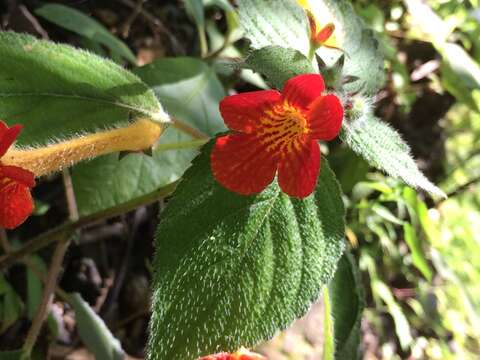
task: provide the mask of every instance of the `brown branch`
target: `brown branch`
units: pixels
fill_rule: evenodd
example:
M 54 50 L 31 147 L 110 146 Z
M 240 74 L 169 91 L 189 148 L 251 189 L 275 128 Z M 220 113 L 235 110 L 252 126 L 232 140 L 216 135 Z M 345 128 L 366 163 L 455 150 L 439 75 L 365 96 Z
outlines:
M 95 222 L 117 216 L 135 209 L 141 206 L 148 205 L 158 200 L 167 196 L 173 192 L 177 184 L 176 182 L 171 184 L 143 196 L 109 209 L 103 210 L 87 216 L 81 217 L 76 221 L 70 221 L 34 238 L 28 242 L 21 248 L 1 257 L 0 258 L 0 270 L 13 264 L 27 255 L 35 252 L 47 246 L 71 235 L 72 232 L 85 226 Z
M 57 287 L 57 282 L 61 271 L 64 258 L 70 244 L 70 236 L 68 235 L 57 244 L 57 245 L 53 255 L 51 265 L 46 280 L 42 297 L 42 300 L 38 308 L 27 335 L 23 348 L 24 353 L 29 357 L 40 332 L 43 324 L 47 316 L 52 304 L 55 290 Z M 63 177 L 65 192 L 69 213 L 69 220 L 73 222 L 78 221 L 79 217 L 75 196 L 73 189 L 72 180 L 68 169 L 63 171 Z
M 22 349 L 24 353 L 28 356 L 30 355 L 40 331 L 44 321 L 48 314 L 53 298 L 53 294 L 56 288 L 58 276 L 60 272 L 64 257 L 69 245 L 69 240 L 64 239 L 58 243 L 52 258 L 52 261 L 43 292 L 42 301 L 37 310 L 37 312 L 33 320 Z

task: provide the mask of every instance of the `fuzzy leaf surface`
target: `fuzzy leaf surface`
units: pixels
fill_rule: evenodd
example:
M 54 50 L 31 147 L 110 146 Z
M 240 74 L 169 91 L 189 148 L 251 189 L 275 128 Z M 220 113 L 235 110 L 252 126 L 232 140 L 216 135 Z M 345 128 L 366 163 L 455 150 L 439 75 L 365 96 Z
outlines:
M 311 303 L 318 298 L 322 287 L 331 279 L 344 248 L 344 209 L 338 183 L 324 158 L 315 194 L 303 200 L 293 199 L 280 192 L 278 185 L 274 183 L 262 193 L 255 196 L 240 196 L 221 187 L 212 176 L 210 168 L 210 142 L 189 169 L 164 213 L 157 232 L 156 241 L 153 312 L 150 333 L 149 360 L 172 359 L 191 359 L 220 351 L 233 352 L 241 346 L 250 347 L 271 337 L 307 311 Z
M 282 89 L 284 82 L 293 77 L 302 74 L 314 73 L 316 72 L 312 66 L 311 62 L 301 53 L 295 49 L 291 49 L 278 46 L 269 46 L 258 50 L 254 50 L 245 61 L 250 68 L 256 72 L 265 76 L 275 89 Z
M 309 53 L 310 46 L 309 27 L 307 19 L 303 10 L 294 0 L 241 0 L 239 3 L 239 14 L 240 24 L 244 30 L 246 38 L 250 40 L 253 49 L 260 49 L 272 45 L 276 45 L 294 49 L 305 55 Z
M 337 40 L 337 45 L 342 51 L 325 47 L 321 47 L 317 52 L 320 56 L 328 65 L 332 65 L 341 55 L 345 54 L 345 60 L 342 72 L 343 76 L 355 77 L 356 80 L 345 85 L 344 88 L 346 92 L 359 92 L 369 95 L 373 95 L 383 86 L 384 80 L 384 59 L 377 40 L 373 31 L 367 28 L 362 19 L 356 14 L 350 1 L 342 0 L 316 0 L 310 2 L 312 8 L 312 12 L 319 21 L 321 26 L 331 23 L 335 23 L 335 36 Z
M 169 185 L 180 178 L 198 153 L 198 148 L 204 143 L 171 126 L 162 135 L 158 145 L 153 149 L 151 157 L 142 153 L 129 154 L 121 158 L 118 154 L 107 155 L 76 166 L 73 171 L 73 181 L 80 215 L 86 215 L 121 204 Z M 171 59 L 161 59 L 143 67 L 135 69 L 135 73 L 151 87 L 170 115 L 185 122 L 193 128 L 209 136 L 225 129 L 217 104 L 226 94 L 213 69 L 201 60 L 186 57 Z
M 342 130 L 340 135 L 343 141 L 356 153 L 361 156 L 371 165 L 381 170 L 394 177 L 399 178 L 412 187 L 422 189 L 436 196 L 442 197 L 446 197 L 445 193 L 428 180 L 418 168 L 411 155 L 409 147 L 395 130 L 385 123 L 379 120 L 372 115 L 367 115 L 351 121 L 344 121 Z
M 59 138 L 71 137 L 80 133 L 94 132 L 98 129 L 110 127 L 125 123 L 136 117 L 147 117 L 163 122 L 169 119 L 153 92 L 136 76 L 111 61 L 71 47 L 37 39 L 31 36 L 9 32 L 0 32 L 0 118 L 10 124 L 20 123 L 25 126 L 19 138 L 20 145 L 44 144 Z

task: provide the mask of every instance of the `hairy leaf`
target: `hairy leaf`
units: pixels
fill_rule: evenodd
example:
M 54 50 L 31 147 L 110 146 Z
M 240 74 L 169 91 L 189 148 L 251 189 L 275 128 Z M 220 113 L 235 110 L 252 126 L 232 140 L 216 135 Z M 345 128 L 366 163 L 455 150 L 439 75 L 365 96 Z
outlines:
M 298 6 L 294 0 L 241 0 L 239 3 L 239 13 L 240 23 L 245 32 L 245 36 L 250 40 L 253 49 L 260 49 L 272 45 L 276 45 L 294 49 L 305 55 L 309 54 L 310 46 L 310 42 L 308 24 L 304 11 Z
M 116 154 L 108 155 L 76 166 L 73 171 L 73 182 L 79 210 L 83 216 L 118 205 L 166 186 L 178 180 L 183 174 L 197 154 L 197 149 L 205 143 L 171 126 L 163 133 L 158 145 L 154 148 L 151 156 L 139 153 L 127 155 L 121 158 Z M 202 61 L 192 58 L 176 58 L 174 59 L 162 59 L 138 69 L 134 70 L 154 91 L 170 114 L 209 136 L 213 136 L 216 132 L 225 130 L 218 108 L 218 103 L 225 95 L 224 89 L 212 69 Z
M 110 61 L 72 47 L 39 40 L 31 36 L 18 34 L 11 32 L 0 32 L 0 118 L 9 124 L 20 123 L 24 125 L 24 129 L 19 138 L 19 143 L 23 145 L 44 144 L 58 138 L 71 137 L 79 133 L 89 132 L 127 122 L 131 117 L 148 117 L 154 120 L 164 122 L 169 120 L 152 91 L 136 76 Z
M 357 16 L 350 2 L 345 0 L 310 0 L 312 12 L 323 26 L 330 22 L 335 24 L 335 30 L 334 34 L 337 40 L 337 45 L 342 51 L 325 47 L 321 47 L 317 52 L 328 65 L 333 65 L 340 56 L 345 54 L 345 59 L 343 69 L 343 76 L 353 77 L 356 79 L 344 86 L 346 92 L 361 92 L 368 95 L 373 95 L 383 86 L 384 78 L 384 64 L 383 55 L 379 49 L 379 44 L 372 30 L 368 29 L 363 22 L 361 18 Z
M 409 147 L 401 138 L 398 133 L 385 123 L 381 122 L 372 115 L 367 114 L 351 121 L 344 121 L 341 136 L 342 140 L 355 152 L 361 156 L 373 166 L 384 171 L 391 176 L 399 178 L 409 185 L 416 188 L 420 188 L 434 195 L 442 197 L 446 197 L 443 191 L 430 182 L 420 171 L 411 156 Z
M 332 277 L 344 247 L 344 210 L 339 186 L 325 159 L 323 161 L 318 185 L 314 194 L 303 200 L 293 199 L 280 192 L 277 184 L 273 184 L 261 194 L 254 196 L 241 196 L 224 189 L 213 179 L 210 168 L 210 143 L 188 171 L 163 215 L 156 237 L 153 313 L 150 333 L 149 360 L 172 359 L 194 359 L 199 356 L 221 351 L 233 351 L 242 346 L 250 347 L 269 338 L 306 312 L 311 303 L 318 298 L 321 288 Z
M 297 75 L 303 74 L 314 73 L 316 72 L 312 66 L 310 61 L 302 54 L 296 50 L 277 46 L 269 46 L 258 50 L 254 50 L 245 61 L 248 66 L 257 73 L 264 75 L 273 86 L 278 89 L 282 89 L 285 81 Z

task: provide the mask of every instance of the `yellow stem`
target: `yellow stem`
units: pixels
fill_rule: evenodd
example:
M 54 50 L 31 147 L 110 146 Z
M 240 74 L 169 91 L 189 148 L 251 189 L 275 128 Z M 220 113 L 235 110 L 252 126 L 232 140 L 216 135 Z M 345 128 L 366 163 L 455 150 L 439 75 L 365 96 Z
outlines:
M 70 140 L 39 148 L 22 150 L 13 148 L 4 155 L 1 160 L 4 165 L 13 165 L 21 167 L 32 172 L 38 177 L 59 171 L 76 163 L 83 160 L 115 152 L 124 151 L 138 151 L 150 148 L 158 139 L 164 130 L 164 125 L 159 124 L 146 119 L 141 119 L 124 128 L 120 128 L 96 133 L 83 136 Z

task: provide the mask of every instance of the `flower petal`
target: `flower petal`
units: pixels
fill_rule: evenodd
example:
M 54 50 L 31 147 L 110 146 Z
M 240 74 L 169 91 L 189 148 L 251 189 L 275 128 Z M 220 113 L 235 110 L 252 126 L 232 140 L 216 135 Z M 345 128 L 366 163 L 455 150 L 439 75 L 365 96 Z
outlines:
M 319 98 L 312 103 L 311 108 L 307 116 L 307 120 L 309 124 L 311 138 L 329 141 L 335 138 L 338 134 L 342 125 L 343 115 L 343 107 L 338 97 L 332 94 L 327 95 Z
M 10 147 L 15 141 L 18 135 L 22 129 L 22 125 L 15 125 L 9 128 L 6 125 L 6 124 L 1 121 L 0 122 L 0 158 L 5 154 Z
M 230 190 L 244 195 L 248 195 L 261 192 L 273 181 L 277 167 L 278 161 L 271 153 L 267 152 L 260 142 L 258 138 L 253 135 L 245 134 L 233 134 L 217 138 L 211 154 L 211 166 L 214 177 L 221 185 Z
M 291 78 L 285 83 L 283 93 L 284 99 L 288 101 L 292 105 L 300 107 L 304 110 L 308 109 L 310 104 L 321 95 L 325 88 L 324 80 L 320 74 L 304 74 Z
M 290 151 L 285 153 L 283 158 L 280 160 L 278 168 L 278 181 L 282 191 L 291 196 L 302 198 L 306 197 L 314 191 L 316 185 L 320 167 L 320 150 L 317 141 L 309 141 L 306 143 L 297 143 L 298 146 L 293 146 Z
M 199 360 L 267 360 L 267 358 L 259 354 L 251 352 L 244 348 L 241 348 L 239 351 L 233 354 L 228 353 L 224 352 L 206 356 L 200 358 Z
M 35 185 L 35 178 L 33 173 L 20 167 L 3 165 L 0 164 L 0 177 L 5 177 L 20 183 L 32 189 Z M 1 184 L 0 187 L 1 189 Z
M 32 212 L 34 207 L 29 187 L 19 183 L 11 181 L 7 185 L 0 188 L 0 227 L 8 229 L 12 229 L 22 224 Z M 0 182 L 4 181 L 6 179 L 0 179 Z
M 220 111 L 226 125 L 232 130 L 246 133 L 250 133 L 256 129 L 259 123 L 259 119 L 264 115 L 265 111 L 271 109 L 275 104 L 281 100 L 281 94 L 275 90 L 266 90 L 264 91 L 247 92 L 226 97 L 220 102 Z

